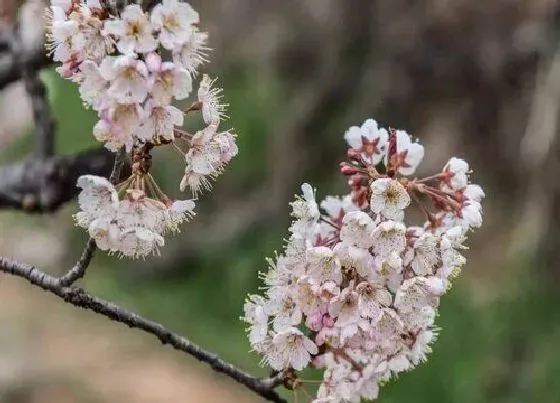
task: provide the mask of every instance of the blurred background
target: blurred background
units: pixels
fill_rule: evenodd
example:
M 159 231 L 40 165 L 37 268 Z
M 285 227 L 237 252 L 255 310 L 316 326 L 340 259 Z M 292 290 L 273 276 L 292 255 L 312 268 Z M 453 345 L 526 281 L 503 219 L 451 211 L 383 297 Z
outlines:
M 373 116 L 383 125 L 406 129 L 426 146 L 426 155 L 420 174 L 438 171 L 452 154 L 468 160 L 475 171 L 471 179 L 485 188 L 484 227 L 471 236 L 467 265 L 452 292 L 444 297 L 438 322 L 443 331 L 428 362 L 383 388 L 379 403 L 427 402 L 471 403 L 560 402 L 560 224 L 560 147 L 558 123 L 560 107 L 560 0 L 355 0 L 351 1 L 193 0 L 214 51 L 208 69 L 219 79 L 230 106 L 227 124 L 237 131 L 240 153 L 209 194 L 202 196 L 196 219 L 165 247 L 162 257 L 136 261 L 122 260 L 99 253 L 86 276 L 85 288 L 162 323 L 253 373 L 264 374 L 257 355 L 251 353 L 239 319 L 245 295 L 258 287 L 257 271 L 266 269 L 265 258 L 281 247 L 289 225 L 288 203 L 305 180 L 318 187 L 318 196 L 346 193 L 346 185 L 336 169 L 346 150 L 342 135 L 348 127 Z M 149 337 L 73 308 L 19 280 L 2 276 L 0 283 L 0 403 L 255 402 L 259 399 L 184 355 L 168 350 Z M 34 263 L 57 275 L 76 260 L 86 239 L 84 232 L 72 226 L 73 202 L 54 214 L 42 216 L 0 211 L 0 254 Z M 90 134 L 96 116 L 82 108 L 76 88 L 48 68 L 42 72 L 57 121 L 56 152 L 69 155 L 98 145 Z M 0 93 L 0 164 L 25 160 L 34 150 L 30 108 L 21 83 L 15 83 Z M 164 190 L 177 197 L 182 161 L 162 152 L 156 154 L 156 176 Z M 18 7 L 17 1 L 1 0 L 0 7 L 5 19 L 10 20 Z M 39 0 L 33 0 L 34 13 L 42 7 Z

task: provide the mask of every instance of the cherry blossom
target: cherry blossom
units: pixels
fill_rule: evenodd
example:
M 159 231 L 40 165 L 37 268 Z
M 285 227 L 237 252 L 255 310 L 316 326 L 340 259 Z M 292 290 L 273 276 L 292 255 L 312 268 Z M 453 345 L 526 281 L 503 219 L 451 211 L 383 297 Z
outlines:
M 151 15 L 151 22 L 155 30 L 159 31 L 158 38 L 162 45 L 165 49 L 172 50 L 183 45 L 190 39 L 193 34 L 192 30 L 192 26 L 199 23 L 199 15 L 188 3 L 180 2 L 177 0 L 163 0 L 163 2 L 155 6 Z
M 389 178 L 381 178 L 371 183 L 371 193 L 370 204 L 372 212 L 382 215 L 384 218 L 393 220 L 402 221 L 404 217 L 404 209 L 410 204 L 410 196 L 404 187 L 399 181 Z
M 202 106 L 203 117 L 206 124 L 211 125 L 218 125 L 223 117 L 226 106 L 221 102 L 221 89 L 212 87 L 215 82 L 208 75 L 204 75 L 200 84 L 198 92 L 198 99 Z
M 344 137 L 348 144 L 351 148 L 360 152 L 363 159 L 376 166 L 383 158 L 385 154 L 388 141 L 388 134 L 387 130 L 383 128 L 379 128 L 376 121 L 372 119 L 368 119 L 363 123 L 361 127 L 353 126 L 345 133 Z
M 51 9 L 52 11 L 50 23 L 50 32 L 47 47 L 52 54 L 54 62 L 67 62 L 79 46 L 76 42 L 76 38 L 79 31 L 79 26 L 78 22 L 71 20 L 67 20 L 65 13 L 61 8 L 53 6 Z
M 110 20 L 105 22 L 105 33 L 118 37 L 116 45 L 118 50 L 122 53 L 126 55 L 136 52 L 141 53 L 147 53 L 153 51 L 157 48 L 157 43 L 153 35 L 153 29 L 146 14 L 138 4 L 130 4 L 125 7 L 120 19 Z
M 132 174 L 114 186 L 102 178 L 82 177 L 77 183 L 82 190 L 79 197 L 80 211 L 75 214 L 76 225 L 86 229 L 100 249 L 123 256 L 139 258 L 158 253 L 168 234 L 178 232 L 181 224 L 194 217 L 194 202 L 190 200 L 173 200 L 163 192 L 150 172 L 152 161 L 151 150 L 156 147 L 172 148 L 182 156 L 185 164 L 185 174 L 179 184 L 180 191 L 189 191 L 196 197 L 201 191 L 210 189 L 212 180 L 221 174 L 238 152 L 235 135 L 232 129 L 223 130 L 219 127 L 225 117 L 226 106 L 222 98 L 222 90 L 215 86 L 216 80 L 203 74 L 195 98 L 186 110 L 173 105 L 173 101 L 189 99 L 198 68 L 207 60 L 207 34 L 199 30 L 199 16 L 189 3 L 178 0 L 165 0 L 150 11 L 144 11 L 139 4 L 127 4 L 116 15 L 99 0 L 80 1 L 54 0 L 47 12 L 47 50 L 54 60 L 64 63 L 56 69 L 61 76 L 78 84 L 78 89 L 85 106 L 97 112 L 98 120 L 92 130 L 93 137 L 114 153 L 124 149 L 132 162 Z M 206 125 L 193 134 L 181 129 L 187 117 L 199 112 Z M 110 195 L 103 199 L 96 193 Z
M 146 102 L 144 113 L 145 116 L 139 125 L 135 133 L 136 137 L 141 140 L 147 141 L 151 141 L 155 138 L 170 140 L 174 140 L 174 130 L 176 126 L 182 126 L 184 120 L 184 116 L 181 110 L 172 105 L 161 105 L 151 99 Z
M 396 130 L 396 157 L 400 160 L 398 164 L 398 172 L 403 175 L 412 175 L 424 157 L 424 147 L 417 142 L 413 142 L 407 132 L 400 130 Z
M 453 281 L 466 261 L 461 253 L 469 231 L 482 223 L 481 204 L 485 194 L 479 185 L 471 184 L 468 163 L 453 157 L 439 173 L 422 178 L 406 178 L 417 169 L 425 150 L 403 131 L 380 128 L 374 120 L 369 119 L 360 127 L 354 126 L 343 135 L 350 148 L 348 155 L 350 161 L 340 164 L 342 174 L 349 176 L 350 195 L 328 196 L 317 206 L 315 188 L 306 183 L 301 186 L 302 193 L 291 203 L 293 219 L 284 251 L 269 261 L 269 271 L 263 274 L 265 294 L 248 298 L 245 306 L 247 329 L 252 349 L 263 356 L 263 361 L 274 369 L 289 373 L 296 396 L 305 376 L 298 372 L 307 367 L 323 369 L 323 379 L 312 402 L 358 402 L 362 399 L 376 399 L 383 384 L 400 373 L 412 369 L 426 360 L 437 337 L 436 317 L 441 298 L 451 287 Z M 409 224 L 405 222 L 405 209 L 417 204 L 426 217 L 424 223 Z
M 207 55 L 208 49 L 206 45 L 207 44 L 208 36 L 205 32 L 201 32 L 196 28 L 192 28 L 191 36 L 188 41 L 181 46 L 177 47 L 173 50 L 173 62 L 192 73 L 196 72 L 201 65 L 207 61 Z
M 449 173 L 449 178 L 447 182 L 446 182 L 452 190 L 461 190 L 465 188 L 468 184 L 469 164 L 465 161 L 459 158 L 453 157 L 447 163 L 444 167 L 442 172 Z
M 108 95 L 113 99 L 120 103 L 139 103 L 144 101 L 148 94 L 148 71 L 144 62 L 135 58 L 135 56 L 129 55 L 123 55 L 116 57 L 108 57 L 104 59 L 100 66 L 100 72 L 102 77 L 111 83 L 108 90 Z

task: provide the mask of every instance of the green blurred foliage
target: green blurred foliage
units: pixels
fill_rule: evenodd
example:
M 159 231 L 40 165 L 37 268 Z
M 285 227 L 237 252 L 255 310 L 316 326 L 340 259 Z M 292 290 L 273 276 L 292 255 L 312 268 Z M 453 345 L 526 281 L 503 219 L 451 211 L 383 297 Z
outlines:
M 444 298 L 438 322 L 442 330 L 429 361 L 382 388 L 380 402 L 385 403 L 417 402 L 468 403 L 560 402 L 560 384 L 555 380 L 560 374 L 560 325 L 559 296 L 545 290 L 538 277 L 531 272 L 532 262 L 520 265 L 491 269 L 510 271 L 515 282 L 494 285 L 496 297 L 489 302 L 473 304 L 472 293 L 459 277 L 456 288 Z M 123 261 L 100 254 L 88 275 L 86 286 L 92 290 L 184 334 L 194 341 L 249 370 L 263 375 L 267 371 L 258 366 L 259 356 L 251 353 L 239 318 L 246 293 L 257 291 L 259 284 L 257 270 L 266 270 L 265 258 L 281 247 L 284 233 L 273 226 L 251 231 L 223 250 L 202 252 L 198 262 L 178 261 L 170 276 L 124 277 L 118 273 L 125 266 L 134 272 L 134 262 Z M 279 82 L 239 70 L 224 74 L 221 81 L 231 107 L 229 124 L 239 133 L 240 155 L 216 185 L 249 187 L 251 183 L 264 180 L 263 155 L 270 118 L 280 110 L 284 92 Z M 93 145 L 95 140 L 89 134 L 95 121 L 94 113 L 83 109 L 74 85 L 59 78 L 54 71 L 47 71 L 44 76 L 49 87 L 57 123 L 57 150 L 61 153 L 73 153 Z M 157 169 L 157 176 L 166 188 L 173 188 L 181 169 L 180 163 L 173 163 Z M 12 154 L 17 159 L 33 150 L 29 135 L 15 141 L 4 157 Z M 78 250 L 86 236 L 76 228 L 74 251 Z

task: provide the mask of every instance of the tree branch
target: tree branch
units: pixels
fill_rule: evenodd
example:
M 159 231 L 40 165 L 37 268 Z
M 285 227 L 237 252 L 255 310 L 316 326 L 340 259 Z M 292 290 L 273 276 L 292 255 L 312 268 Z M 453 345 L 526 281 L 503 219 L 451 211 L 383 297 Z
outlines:
M 34 122 L 34 128 L 36 140 L 36 155 L 40 158 L 46 158 L 54 155 L 54 151 L 55 137 L 54 133 L 55 125 L 48 99 L 47 98 L 46 88 L 39 76 L 39 72 L 23 64 L 22 66 L 23 78 L 26 90 L 31 102 Z
M 11 52 L 3 52 L 0 58 L 0 91 L 7 87 L 10 84 L 21 79 L 23 73 L 18 62 L 16 60 L 16 56 Z M 32 50 L 28 50 L 21 53 L 18 58 L 20 63 L 25 63 L 25 64 L 29 70 L 37 71 L 45 67 L 52 65 L 53 61 L 45 55 L 44 49 L 37 50 L 33 48 Z
M 66 287 L 71 285 L 75 282 L 80 279 L 84 276 L 97 248 L 96 242 L 93 238 L 89 238 L 84 249 L 80 258 L 76 263 L 67 273 L 60 277 L 59 281 L 60 285 Z
M 26 91 L 30 99 L 32 108 L 36 141 L 36 153 L 38 158 L 46 158 L 54 155 L 55 133 L 55 124 L 48 98 L 46 88 L 39 76 L 39 70 L 25 59 L 25 51 L 26 47 L 21 37 L 21 26 L 19 26 L 16 34 L 11 34 L 10 48 L 15 63 L 20 69 L 25 86 Z M 39 50 L 44 51 L 41 46 Z
M 114 153 L 102 148 L 87 151 L 71 156 L 61 156 L 53 157 L 43 160 L 33 160 L 6 166 L 0 166 L 0 208 L 10 207 L 16 209 L 36 213 L 53 212 L 65 203 L 71 200 L 79 193 L 75 185 L 79 176 L 89 174 L 109 177 L 113 163 Z M 130 175 L 130 169 L 126 168 L 121 173 L 125 176 Z
M 92 295 L 80 287 L 62 285 L 60 279 L 52 276 L 30 265 L 14 261 L 0 256 L 0 271 L 12 275 L 25 279 L 34 285 L 59 297 L 71 305 L 95 312 L 112 320 L 143 331 L 152 335 L 159 339 L 161 343 L 170 345 L 175 349 L 190 355 L 200 361 L 209 365 L 214 371 L 222 373 L 238 382 L 265 399 L 272 402 L 281 403 L 287 402 L 273 389 L 283 383 L 283 373 L 269 378 L 257 378 L 245 372 L 220 358 L 215 354 L 205 350 L 183 337 L 169 330 L 162 325 L 144 318 L 115 304 Z

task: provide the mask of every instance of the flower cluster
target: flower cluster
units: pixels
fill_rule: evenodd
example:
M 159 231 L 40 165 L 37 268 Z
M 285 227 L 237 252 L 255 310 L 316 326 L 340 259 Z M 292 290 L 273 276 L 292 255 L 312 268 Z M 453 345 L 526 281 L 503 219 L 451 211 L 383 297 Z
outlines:
M 316 203 L 314 190 L 308 183 L 302 186 L 302 194 L 291 204 L 293 220 L 285 250 L 270 262 L 270 270 L 262 275 L 265 285 L 265 295 L 250 295 L 245 305 L 244 321 L 248 323 L 249 340 L 253 349 L 264 356 L 263 361 L 276 370 L 284 372 L 294 390 L 305 386 L 305 381 L 298 378 L 296 372 L 308 367 L 324 369 L 323 377 L 314 402 L 355 402 L 377 398 L 380 386 L 398 373 L 409 370 L 425 360 L 438 333 L 434 323 L 440 298 L 451 286 L 451 282 L 466 262 L 461 252 L 468 231 L 482 225 L 481 200 L 485 196 L 480 186 L 469 183 L 469 165 L 462 159 L 452 157 L 439 173 L 423 178 L 410 178 L 423 158 L 425 149 L 404 131 L 380 128 L 374 120 L 368 118 L 361 127 L 351 127 L 345 134 L 350 162 L 341 162 L 341 172 L 349 177 L 350 193 L 342 197 L 327 196 L 320 204 Z M 426 214 L 426 222 L 421 226 L 410 226 L 404 223 L 405 211 L 414 199 Z
M 148 198 L 143 191 L 135 189 L 126 189 L 122 191 L 122 199 L 119 198 L 120 189 L 125 189 L 121 186 L 116 188 L 107 179 L 97 176 L 85 175 L 80 177 L 77 184 L 82 190 L 79 196 L 79 203 L 81 211 L 74 216 L 78 225 L 87 229 L 90 235 L 94 238 L 99 249 L 131 257 L 141 257 L 158 251 L 164 243 L 163 235 L 168 232 L 174 232 L 178 230 L 178 225 L 187 220 L 193 215 L 194 202 L 190 200 L 173 201 L 169 199 L 159 200 Z
M 78 84 L 80 95 L 85 105 L 96 111 L 99 119 L 93 130 L 94 137 L 113 152 L 123 149 L 130 154 L 134 163 L 132 176 L 118 186 L 119 212 L 127 202 L 137 211 L 145 211 L 136 217 L 134 227 L 150 228 L 157 235 L 151 243 L 155 246 L 163 244 L 161 236 L 168 224 L 142 223 L 140 217 L 147 221 L 153 220 L 146 211 L 152 212 L 169 205 L 170 200 L 157 186 L 149 173 L 150 150 L 155 147 L 167 146 L 179 152 L 185 163 L 185 173 L 178 185 L 182 192 L 189 188 L 195 197 L 203 190 L 208 190 L 212 179 L 216 178 L 238 152 L 235 135 L 230 130 L 220 131 L 220 124 L 225 115 L 226 106 L 222 101 L 221 89 L 214 87 L 215 81 L 203 73 L 195 96 L 184 110 L 173 105 L 174 100 L 187 100 L 193 91 L 193 82 L 207 57 L 207 34 L 198 30 L 199 15 L 188 3 L 177 0 L 164 0 L 147 12 L 135 3 L 126 6 L 115 16 L 97 0 L 53 0 L 47 14 L 47 48 L 54 61 L 63 63 L 57 70 L 61 76 Z M 110 250 L 133 256 L 144 256 L 149 248 L 139 246 L 133 253 L 127 240 L 122 246 L 115 242 L 106 243 L 106 224 L 101 225 L 99 219 L 105 220 L 111 214 L 105 209 L 90 210 L 92 206 L 96 206 L 102 201 L 93 200 L 80 204 L 82 211 L 77 219 L 78 225 L 88 228 L 91 236 Z M 191 134 L 181 129 L 186 114 L 200 112 L 205 126 Z M 90 193 L 89 187 L 97 188 L 102 178 L 81 180 L 83 193 Z M 130 222 L 117 219 L 121 231 L 130 228 Z M 170 60 L 164 60 L 163 55 L 169 55 Z

